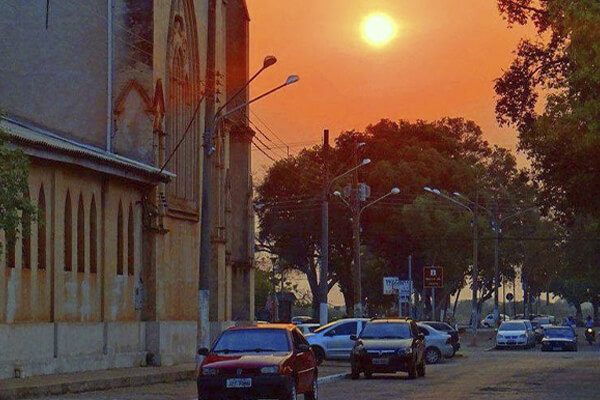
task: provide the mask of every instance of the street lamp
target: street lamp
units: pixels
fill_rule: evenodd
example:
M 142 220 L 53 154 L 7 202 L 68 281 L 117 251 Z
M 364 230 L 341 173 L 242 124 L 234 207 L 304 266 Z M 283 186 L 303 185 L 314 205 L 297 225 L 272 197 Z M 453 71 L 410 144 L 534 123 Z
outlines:
M 203 140 L 201 219 L 201 229 L 199 263 L 199 313 L 198 317 L 201 331 L 199 347 L 209 347 L 209 327 L 210 282 L 211 244 L 212 198 L 211 194 L 212 174 L 212 155 L 214 151 L 214 133 L 218 129 L 220 121 L 237 112 L 257 101 L 299 81 L 298 75 L 290 75 L 284 83 L 222 114 L 220 109 L 213 114 L 207 107 L 207 122 Z M 263 63 L 263 67 L 243 86 L 246 87 L 263 71 L 277 62 L 274 57 L 267 57 Z M 209 100 L 214 101 L 214 87 L 208 89 L 213 92 L 211 96 L 208 96 Z
M 424 187 L 424 190 L 437 196 L 443 198 L 468 211 L 473 217 L 473 258 L 472 281 L 473 282 L 472 289 L 472 302 L 471 321 L 473 336 L 471 344 L 472 346 L 476 346 L 476 337 L 478 325 L 478 286 L 477 282 L 478 278 L 478 210 L 479 206 L 478 201 L 478 193 L 476 196 L 476 200 L 474 203 L 474 209 L 465 204 L 453 198 L 442 193 L 439 189 L 427 187 Z
M 322 198 L 322 205 L 321 226 L 322 230 L 321 239 L 321 254 L 319 290 L 320 294 L 319 319 L 322 326 L 328 324 L 328 295 L 329 289 L 327 280 L 329 261 L 329 194 L 332 184 L 337 180 L 357 170 L 358 169 L 371 163 L 370 158 L 364 158 L 361 163 L 330 180 L 326 174 Z
M 363 317 L 362 300 L 362 280 L 360 252 L 360 219 L 362 212 L 373 205 L 390 196 L 399 194 L 401 189 L 394 187 L 387 193 L 362 207 L 360 207 L 360 202 L 354 201 L 351 204 L 347 202 L 339 191 L 334 192 L 334 195 L 339 198 L 345 205 L 349 207 L 352 212 L 354 257 L 354 277 L 353 281 L 354 285 L 354 294 L 355 298 L 354 313 L 354 317 Z

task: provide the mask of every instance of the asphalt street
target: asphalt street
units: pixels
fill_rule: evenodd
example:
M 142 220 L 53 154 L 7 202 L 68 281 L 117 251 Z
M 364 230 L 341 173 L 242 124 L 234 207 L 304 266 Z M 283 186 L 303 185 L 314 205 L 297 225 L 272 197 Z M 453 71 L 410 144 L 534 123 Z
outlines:
M 486 351 L 483 343 L 478 349 L 464 349 L 459 356 L 438 365 L 428 366 L 426 378 L 409 381 L 405 374 L 375 376 L 371 381 L 362 378 L 358 381 L 344 380 L 321 385 L 319 397 L 323 400 L 338 400 L 361 399 L 367 400 L 418 399 L 468 400 L 473 399 L 513 400 L 538 399 L 550 400 L 579 399 L 600 399 L 600 353 L 597 345 L 592 348 L 581 343 L 579 353 L 542 353 L 538 350 Z M 193 382 L 173 383 L 55 397 L 45 399 L 102 400 L 195 400 L 195 387 Z

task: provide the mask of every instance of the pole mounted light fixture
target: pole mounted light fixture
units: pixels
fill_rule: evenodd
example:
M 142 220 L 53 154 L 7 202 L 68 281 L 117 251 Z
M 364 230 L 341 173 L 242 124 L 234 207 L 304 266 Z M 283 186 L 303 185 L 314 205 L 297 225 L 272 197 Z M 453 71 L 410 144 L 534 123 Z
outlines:
M 262 67 L 235 93 L 219 108 L 215 114 L 217 116 L 247 88 L 263 71 L 277 63 L 278 59 L 274 56 L 269 55 L 264 58 Z

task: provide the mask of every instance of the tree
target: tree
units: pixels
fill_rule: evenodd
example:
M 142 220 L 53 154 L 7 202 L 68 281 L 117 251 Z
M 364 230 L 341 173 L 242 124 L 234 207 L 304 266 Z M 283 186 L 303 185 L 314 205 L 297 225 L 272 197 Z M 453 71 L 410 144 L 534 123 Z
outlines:
M 499 10 L 510 24 L 534 24 L 538 32 L 545 40 L 523 40 L 519 45 L 515 59 L 510 67 L 496 83 L 498 98 L 496 113 L 500 123 L 517 127 L 519 134 L 520 148 L 526 152 L 532 164 L 533 174 L 547 213 L 562 222 L 561 233 L 564 237 L 553 245 L 562 251 L 561 263 L 549 277 L 552 290 L 572 303 L 580 314 L 582 301 L 599 302 L 596 294 L 600 292 L 599 277 L 589 273 L 589 266 L 594 265 L 598 233 L 596 229 L 600 215 L 600 156 L 597 150 L 600 139 L 600 57 L 600 3 L 595 0 L 498 0 Z M 539 104 L 542 93 L 546 98 L 546 104 Z
M 27 220 L 31 221 L 35 215 L 35 209 L 27 196 L 28 190 L 27 178 L 28 174 L 29 160 L 20 150 L 12 150 L 8 145 L 6 133 L 0 129 L 0 230 L 5 232 L 7 243 L 14 242 L 17 235 L 24 232 L 27 233 L 30 228 L 28 225 L 22 226 L 21 222 L 24 215 L 27 216 Z

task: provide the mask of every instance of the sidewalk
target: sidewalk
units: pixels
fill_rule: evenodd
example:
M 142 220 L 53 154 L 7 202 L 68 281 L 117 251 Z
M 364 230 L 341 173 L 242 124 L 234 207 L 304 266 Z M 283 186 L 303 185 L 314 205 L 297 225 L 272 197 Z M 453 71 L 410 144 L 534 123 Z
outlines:
M 161 383 L 171 383 L 179 381 L 193 381 L 195 377 L 195 364 L 190 364 L 170 367 L 151 367 L 129 368 L 85 372 L 81 373 L 56 375 L 37 376 L 20 379 L 10 379 L 0 380 L 0 400 L 11 400 L 32 397 L 40 397 L 70 393 L 77 393 L 138 386 L 143 386 Z M 319 381 L 324 384 L 342 379 L 349 373 L 349 364 L 344 362 L 326 361 L 319 368 Z
M 186 364 L 172 367 L 151 367 L 129 368 L 85 372 L 81 373 L 56 375 L 37 376 L 20 379 L 10 379 L 0 380 L 0 400 L 10 400 L 36 396 L 45 396 L 103 390 L 125 387 L 140 386 L 161 383 L 170 383 L 178 381 L 191 380 L 195 379 L 195 364 Z

